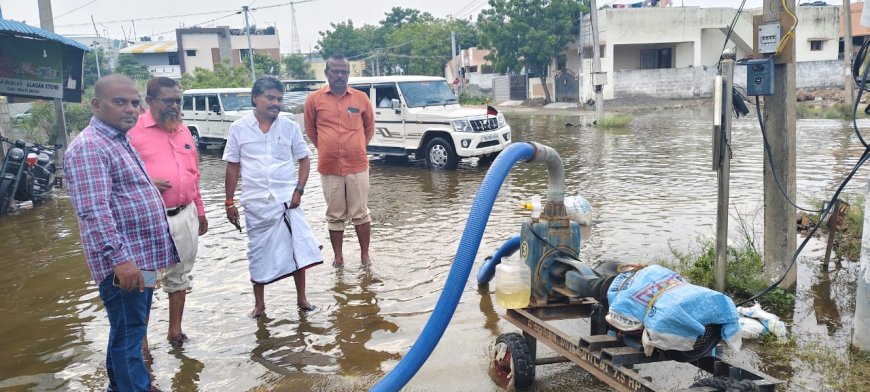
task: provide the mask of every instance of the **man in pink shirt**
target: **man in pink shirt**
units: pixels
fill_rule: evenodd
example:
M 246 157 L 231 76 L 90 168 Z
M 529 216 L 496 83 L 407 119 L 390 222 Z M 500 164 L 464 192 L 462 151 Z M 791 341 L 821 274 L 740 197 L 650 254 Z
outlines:
M 180 262 L 166 269 L 161 278 L 162 289 L 169 294 L 169 326 L 167 338 L 173 346 L 181 346 L 188 338 L 182 331 L 181 324 L 187 289 L 191 286 L 189 276 L 192 270 L 197 251 L 198 237 L 206 233 L 208 226 L 200 193 L 197 147 L 188 128 L 181 121 L 181 108 L 182 96 L 178 83 L 170 78 L 158 77 L 148 81 L 146 101 L 150 109 L 140 116 L 137 123 L 128 133 L 131 143 L 140 155 L 153 182 L 160 191 L 165 205 L 171 234 L 179 254 Z M 148 351 L 146 342 L 142 351 Z

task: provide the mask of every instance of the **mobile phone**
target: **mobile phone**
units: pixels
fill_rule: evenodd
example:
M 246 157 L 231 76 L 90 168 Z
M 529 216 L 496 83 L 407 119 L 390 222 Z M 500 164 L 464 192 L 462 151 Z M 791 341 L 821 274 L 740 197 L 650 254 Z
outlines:
M 143 276 L 144 284 L 145 288 L 152 288 L 156 287 L 157 279 L 157 271 L 140 270 L 140 272 Z M 120 286 L 120 282 L 117 276 L 114 276 L 113 280 L 113 284 L 116 288 Z

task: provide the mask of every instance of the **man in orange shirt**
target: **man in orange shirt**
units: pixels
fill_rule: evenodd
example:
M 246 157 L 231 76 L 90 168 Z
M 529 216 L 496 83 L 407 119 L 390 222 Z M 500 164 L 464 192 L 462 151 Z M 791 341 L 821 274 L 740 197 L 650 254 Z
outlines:
M 187 290 L 190 286 L 190 277 L 197 253 L 198 237 L 206 233 L 208 226 L 199 187 L 200 173 L 198 167 L 198 152 L 190 131 L 181 121 L 181 110 L 182 96 L 178 83 L 170 78 L 158 77 L 148 81 L 146 101 L 150 109 L 142 114 L 128 134 L 131 144 L 141 157 L 151 180 L 161 193 L 165 207 L 171 235 L 178 251 L 180 262 L 166 269 L 161 278 L 163 289 L 169 295 L 169 325 L 167 338 L 173 346 L 181 346 L 187 339 L 181 326 Z M 147 355 L 147 338 L 142 349 Z
M 369 186 L 368 160 L 366 149 L 374 134 L 374 117 L 371 102 L 366 94 L 347 86 L 349 74 L 349 62 L 344 56 L 334 55 L 327 60 L 325 74 L 329 84 L 308 96 L 304 106 L 304 121 L 306 132 L 318 152 L 318 171 L 321 175 L 322 186 L 327 206 L 326 216 L 331 244 L 334 252 L 334 267 L 342 267 L 344 263 L 342 248 L 344 230 L 348 219 L 352 221 L 359 240 L 362 264 L 367 267 L 370 263 L 369 250 L 371 217 L 367 205 Z

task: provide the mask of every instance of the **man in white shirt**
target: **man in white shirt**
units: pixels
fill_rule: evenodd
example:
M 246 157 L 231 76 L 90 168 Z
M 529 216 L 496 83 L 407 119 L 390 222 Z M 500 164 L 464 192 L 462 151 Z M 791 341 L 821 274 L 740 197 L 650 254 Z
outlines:
M 278 117 L 283 95 L 283 84 L 276 78 L 267 76 L 257 79 L 252 89 L 252 100 L 255 107 L 254 112 L 234 122 L 230 127 L 223 158 L 227 163 L 225 183 L 227 217 L 234 225 L 239 226 L 239 214 L 234 201 L 234 195 L 240 176 L 243 181 L 241 203 L 245 208 L 249 266 L 256 304 L 250 315 L 255 318 L 265 314 L 264 286 L 292 275 L 296 284 L 298 309 L 302 311 L 310 311 L 316 309 L 305 296 L 305 268 L 322 263 L 321 247 L 314 237 L 304 217 L 300 203 L 310 171 L 309 150 L 298 125 L 286 117 Z M 298 177 L 294 161 L 298 162 Z

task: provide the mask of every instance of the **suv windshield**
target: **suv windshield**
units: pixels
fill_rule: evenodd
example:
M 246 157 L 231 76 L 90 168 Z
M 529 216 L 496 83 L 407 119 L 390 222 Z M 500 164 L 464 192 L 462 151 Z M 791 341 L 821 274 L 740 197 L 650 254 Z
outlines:
M 225 111 L 253 110 L 254 108 L 251 101 L 251 93 L 243 92 L 238 93 L 227 93 L 219 94 Z
M 399 85 L 408 107 L 422 107 L 426 106 L 454 104 L 458 103 L 457 97 L 444 80 L 437 80 L 433 81 L 400 82 Z

